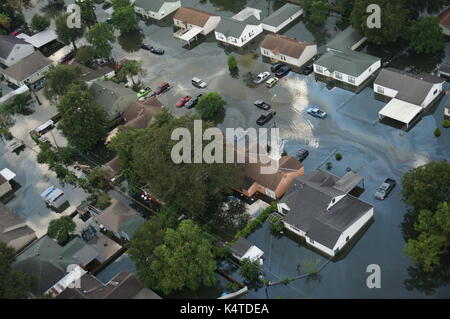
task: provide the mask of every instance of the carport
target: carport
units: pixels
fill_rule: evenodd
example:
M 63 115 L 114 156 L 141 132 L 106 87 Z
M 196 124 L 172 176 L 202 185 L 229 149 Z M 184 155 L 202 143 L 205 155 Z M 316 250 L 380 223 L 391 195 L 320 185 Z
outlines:
M 406 124 L 407 129 L 411 123 L 422 110 L 422 108 L 416 105 L 400 100 L 393 98 L 384 108 L 379 111 L 379 119 L 386 118 L 390 118 L 399 122 Z
M 198 34 L 200 34 L 203 30 L 202 28 L 194 26 L 194 27 L 188 30 L 185 29 L 181 29 L 174 33 L 174 36 L 179 39 L 183 42 L 187 43 L 189 45 L 198 38 Z

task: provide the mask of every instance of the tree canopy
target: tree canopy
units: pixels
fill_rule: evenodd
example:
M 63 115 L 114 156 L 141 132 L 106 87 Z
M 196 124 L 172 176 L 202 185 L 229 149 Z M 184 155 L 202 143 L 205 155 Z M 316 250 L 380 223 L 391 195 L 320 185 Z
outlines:
M 105 22 L 100 22 L 92 26 L 87 33 L 86 36 L 87 41 L 91 44 L 94 50 L 96 56 L 107 59 L 110 58 L 112 51 L 112 47 L 111 43 L 115 42 L 115 38 L 112 26 Z
M 0 241 L 0 299 L 25 299 L 29 297 L 29 292 L 31 291 L 34 279 L 33 277 L 21 271 L 13 270 L 11 267 L 15 259 L 15 250 L 11 247 Z
M 201 97 L 198 102 L 196 106 L 196 110 L 200 115 L 203 120 L 214 120 L 220 115 L 225 113 L 225 107 L 226 103 L 220 95 L 216 92 L 209 92 Z
M 133 7 L 128 6 L 121 7 L 115 8 L 111 18 L 113 26 L 120 30 L 121 33 L 127 33 L 139 29 L 139 20 L 135 12 Z
M 59 218 L 51 220 L 48 227 L 48 236 L 58 241 L 58 243 L 64 245 L 69 240 L 71 232 L 75 231 L 76 225 L 70 216 L 63 216 Z
M 76 0 L 75 3 L 80 6 L 81 12 L 81 19 L 82 23 L 86 26 L 91 26 L 96 23 L 97 19 L 94 9 L 94 4 L 92 0 Z
M 329 3 L 327 1 L 323 0 L 300 0 L 300 4 L 304 9 L 308 18 L 312 23 L 317 25 L 321 25 L 326 21 L 329 11 L 331 7 Z
M 58 127 L 62 130 L 63 134 L 67 137 L 68 142 L 77 149 L 82 152 L 86 151 L 90 149 L 106 135 L 108 121 L 106 112 L 102 107 L 95 103 L 84 82 L 70 85 L 67 92 L 63 97 L 57 107 L 61 115 L 61 119 Z
M 435 53 L 441 51 L 445 46 L 445 41 L 444 36 L 440 27 L 438 21 L 435 17 L 425 17 L 417 21 L 413 22 L 409 30 L 408 35 L 412 48 L 418 53 Z
M 261 265 L 258 260 L 251 261 L 247 258 L 246 258 L 241 262 L 241 266 L 239 268 L 239 272 L 242 277 L 249 282 L 254 283 L 259 281 L 259 277 L 261 273 Z
M 81 28 L 77 28 L 71 27 L 68 26 L 67 21 L 69 15 L 65 14 L 57 18 L 55 22 L 56 29 L 55 31 L 57 35 L 59 41 L 67 45 L 72 44 L 75 49 L 77 48 L 75 42 L 75 41 L 83 36 L 84 32 L 84 26 L 81 26 Z
M 39 32 L 44 30 L 49 27 L 50 23 L 50 20 L 46 17 L 38 14 L 34 14 L 31 20 L 30 27 L 35 31 Z
M 84 46 L 80 48 L 79 48 L 75 56 L 75 61 L 81 64 L 87 65 L 88 64 L 92 61 L 95 56 L 95 52 L 92 46 Z
M 133 60 L 129 59 L 125 63 L 121 64 L 123 65 L 118 74 L 119 76 L 120 77 L 125 79 L 128 75 L 131 79 L 133 84 L 135 84 L 134 79 L 133 77 L 137 75 L 144 74 L 141 61 Z
M 69 86 L 74 83 L 81 83 L 82 69 L 79 65 L 72 65 L 60 64 L 55 67 L 51 68 L 46 75 L 46 79 L 44 83 L 44 93 L 45 97 L 53 101 L 57 100 L 64 95 L 67 91 Z

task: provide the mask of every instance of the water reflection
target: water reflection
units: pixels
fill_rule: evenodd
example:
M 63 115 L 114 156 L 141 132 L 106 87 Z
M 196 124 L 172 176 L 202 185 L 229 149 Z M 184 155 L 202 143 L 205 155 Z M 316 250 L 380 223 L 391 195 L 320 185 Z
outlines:
M 209 0 L 209 1 L 217 10 L 222 11 L 230 11 L 234 13 L 236 13 L 240 11 L 245 7 L 247 0 Z M 206 0 L 202 0 L 204 1 L 200 1 L 200 3 L 206 3 Z

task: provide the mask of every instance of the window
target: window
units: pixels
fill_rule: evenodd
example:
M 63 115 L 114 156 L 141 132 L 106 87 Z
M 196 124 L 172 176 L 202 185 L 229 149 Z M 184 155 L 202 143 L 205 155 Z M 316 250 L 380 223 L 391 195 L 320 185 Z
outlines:
M 348 76 L 348 81 L 351 83 L 355 83 L 355 78 L 352 76 Z
M 320 66 L 316 65 L 316 72 L 321 73 L 323 73 L 323 68 Z
M 346 243 L 349 239 L 349 236 L 346 237 Z
M 282 55 L 280 57 L 281 60 L 286 61 L 286 57 Z
M 314 240 L 313 241 L 310 237 L 310 243 L 313 244 L 315 243 Z
M 436 89 L 433 94 L 434 95 L 436 95 L 438 91 L 437 89 Z
M 336 79 L 342 80 L 342 74 L 339 72 L 335 71 L 335 75 Z
M 384 88 L 380 86 L 377 86 L 377 92 L 381 94 L 384 94 Z
M 265 55 L 268 55 L 270 53 L 266 50 L 263 51 Z

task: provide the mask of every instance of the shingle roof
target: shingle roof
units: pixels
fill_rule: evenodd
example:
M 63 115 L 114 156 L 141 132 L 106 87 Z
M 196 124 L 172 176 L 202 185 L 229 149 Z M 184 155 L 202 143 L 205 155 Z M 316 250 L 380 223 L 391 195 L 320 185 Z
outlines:
M 440 24 L 445 27 L 445 28 L 450 29 L 450 7 L 439 14 L 437 18 Z
M 331 49 L 342 51 L 349 49 L 350 49 L 363 38 L 359 31 L 349 26 L 344 30 L 340 32 L 332 39 L 328 42 L 326 46 Z
M 239 238 L 230 248 L 233 253 L 237 256 L 240 257 L 244 256 L 247 251 L 253 246 L 252 243 L 247 240 L 243 238 Z
M 292 4 L 286 4 L 280 8 L 270 15 L 263 20 L 264 24 L 276 27 L 283 23 L 284 22 L 290 17 L 300 10 L 302 10 L 303 9 L 299 6 Z
M 170 0 L 136 0 L 134 3 L 135 6 L 140 7 L 148 11 L 156 12 L 160 12 L 159 11 L 165 2 L 170 2 Z
M 9 56 L 15 45 L 19 44 L 23 44 L 30 45 L 30 44 L 23 40 L 13 36 L 8 36 L 0 35 L 0 57 L 4 59 L 5 59 Z
M 216 31 L 223 34 L 228 37 L 240 38 L 245 29 L 247 25 L 247 23 L 232 19 L 231 18 L 223 17 L 221 21 L 216 29 Z
M 110 205 L 99 215 L 94 218 L 100 223 L 107 227 L 110 230 L 114 232 L 119 232 L 124 225 L 125 225 L 136 216 L 140 217 L 136 211 L 127 205 L 117 199 L 113 198 Z
M 31 235 L 35 234 L 34 230 L 25 224 L 25 220 L 21 218 L 11 211 L 7 206 L 0 202 L 0 241 L 4 242 L 8 244 L 12 241 L 26 236 L 27 237 Z
M 378 75 L 374 83 L 397 91 L 398 93 L 395 98 L 420 106 L 430 91 L 434 84 L 445 82 L 444 79 L 424 73 L 417 75 L 412 74 L 392 68 L 383 68 Z
M 282 35 L 274 34 L 268 34 L 265 38 L 261 45 L 262 48 L 291 57 L 295 58 L 299 58 L 303 53 L 306 47 L 312 45 L 312 44 L 305 42 L 300 41 Z
M 317 170 L 306 176 L 296 179 L 280 203 L 286 203 L 290 209 L 283 219 L 283 220 L 292 225 L 305 232 L 308 237 L 331 249 L 333 249 L 340 235 L 344 231 L 368 211 L 373 207 L 351 195 L 345 193 L 337 189 L 333 189 L 333 184 L 340 179 L 336 176 L 322 170 Z M 344 197 L 335 204 L 328 211 L 327 209 L 333 197 L 344 195 Z
M 35 52 L 9 67 L 2 72 L 6 74 L 17 81 L 21 81 L 26 79 L 30 76 L 43 69 L 54 62 L 42 55 L 42 53 L 36 50 Z
M 321 66 L 325 68 L 330 72 L 338 71 L 339 72 L 356 77 L 360 75 L 366 70 L 373 64 L 380 59 L 376 57 L 360 52 L 349 50 L 344 51 L 346 52 L 329 51 L 324 54 L 314 63 Z
M 177 10 L 177 11 L 174 17 L 175 20 L 179 20 L 185 23 L 187 23 L 202 27 L 206 24 L 210 17 L 215 16 L 215 15 L 199 10 L 189 7 L 182 7 Z

